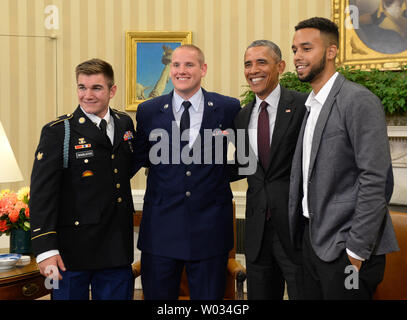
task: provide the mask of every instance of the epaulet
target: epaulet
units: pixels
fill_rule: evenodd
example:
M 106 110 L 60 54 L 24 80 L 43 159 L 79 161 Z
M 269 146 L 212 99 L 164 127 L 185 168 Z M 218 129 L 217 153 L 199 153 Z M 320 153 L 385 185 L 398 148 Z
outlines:
M 131 118 L 130 117 L 126 112 L 120 111 L 116 109 L 112 109 L 113 113 L 112 115 L 114 115 L 117 119 L 121 119 L 122 116 L 125 119 Z
M 63 115 L 59 117 L 55 120 L 49 123 L 50 128 L 51 127 L 68 119 L 71 119 L 73 116 L 73 114 L 65 114 L 67 115 Z
M 125 115 L 129 115 L 127 113 L 116 109 L 112 108 L 113 111 L 120 114 Z

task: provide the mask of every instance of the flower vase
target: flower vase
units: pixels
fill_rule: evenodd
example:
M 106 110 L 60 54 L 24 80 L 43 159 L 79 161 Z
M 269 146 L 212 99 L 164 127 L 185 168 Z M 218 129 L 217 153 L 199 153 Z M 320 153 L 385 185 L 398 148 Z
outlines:
M 10 250 L 9 248 L 10 253 L 14 253 L 27 254 L 31 253 L 31 237 L 30 230 L 26 231 L 22 229 L 12 229 L 10 235 Z

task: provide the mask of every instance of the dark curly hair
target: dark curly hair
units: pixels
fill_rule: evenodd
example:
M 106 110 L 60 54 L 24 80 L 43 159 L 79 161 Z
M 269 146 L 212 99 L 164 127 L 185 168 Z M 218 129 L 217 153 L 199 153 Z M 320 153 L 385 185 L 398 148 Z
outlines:
M 326 36 L 328 40 L 330 45 L 335 45 L 339 48 L 339 34 L 338 27 L 335 23 L 328 19 L 320 17 L 314 17 L 309 19 L 301 21 L 295 27 L 295 31 L 306 28 L 312 28 L 320 30 L 320 32 Z

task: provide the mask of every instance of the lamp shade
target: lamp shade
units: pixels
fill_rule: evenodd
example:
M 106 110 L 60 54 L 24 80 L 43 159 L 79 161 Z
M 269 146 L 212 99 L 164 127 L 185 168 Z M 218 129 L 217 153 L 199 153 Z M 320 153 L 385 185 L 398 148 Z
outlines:
M 22 175 L 7 137 L 1 122 L 0 123 L 0 183 L 11 182 L 22 181 L 23 179 Z

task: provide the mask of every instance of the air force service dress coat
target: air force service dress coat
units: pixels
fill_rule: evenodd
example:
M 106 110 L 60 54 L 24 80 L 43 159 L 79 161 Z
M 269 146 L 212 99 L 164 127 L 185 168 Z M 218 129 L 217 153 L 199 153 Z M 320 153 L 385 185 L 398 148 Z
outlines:
M 139 249 L 150 254 L 182 260 L 201 260 L 225 254 L 233 248 L 233 226 L 232 193 L 230 187 L 229 168 L 227 164 L 227 134 L 226 129 L 233 128 L 233 119 L 240 109 L 240 105 L 237 99 L 206 91 L 202 89 L 204 97 L 204 111 L 199 136 L 195 141 L 192 148 L 195 155 L 201 155 L 200 163 L 185 164 L 180 156 L 183 145 L 177 150 L 176 145 L 181 139 L 176 135 L 179 130 L 174 117 L 172 103 L 173 92 L 147 101 L 139 105 L 136 118 L 137 122 L 136 144 L 137 152 L 136 170 L 143 165 L 149 166 L 149 170 L 138 243 Z M 215 164 L 215 140 L 222 143 L 220 162 Z M 161 151 L 162 161 L 156 164 L 150 155 L 159 154 Z M 163 148 L 157 152 L 159 142 Z M 165 159 L 165 154 L 168 150 L 168 159 Z
M 117 267 L 129 265 L 133 262 L 133 226 L 132 217 L 134 210 L 129 179 L 133 176 L 132 159 L 134 152 L 133 142 L 135 133 L 133 123 L 130 117 L 124 113 L 110 109 L 110 113 L 114 120 L 114 142 L 112 146 L 109 140 L 93 122 L 78 107 L 73 114 L 63 116 L 43 127 L 39 144 L 36 151 L 31 180 L 31 197 L 30 202 L 32 241 L 33 250 L 35 255 L 58 248 L 67 270 L 85 270 Z M 64 122 L 67 118 L 70 125 L 70 134 L 68 150 L 69 158 L 67 168 L 63 168 L 63 149 L 65 133 Z

